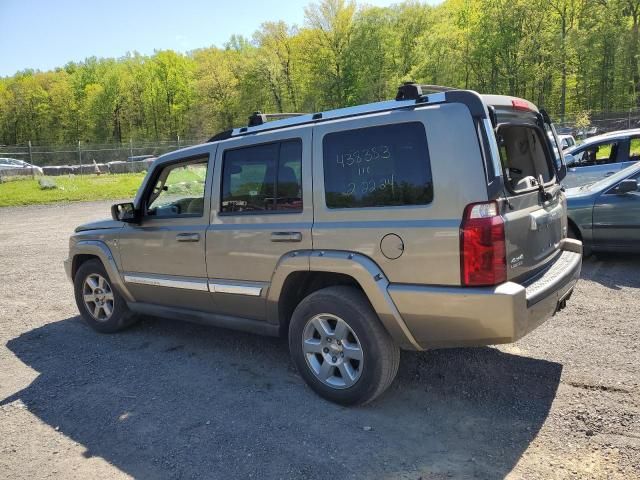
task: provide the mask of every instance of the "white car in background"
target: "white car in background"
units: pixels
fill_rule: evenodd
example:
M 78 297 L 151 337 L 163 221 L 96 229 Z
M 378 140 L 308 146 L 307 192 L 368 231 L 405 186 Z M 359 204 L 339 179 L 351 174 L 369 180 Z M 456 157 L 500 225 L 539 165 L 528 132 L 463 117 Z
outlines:
M 640 160 L 640 129 L 632 129 L 612 132 L 588 138 L 581 144 L 562 151 L 568 171 L 563 183 L 567 187 L 575 187 L 594 182 L 606 177 L 610 176 Z
M 558 139 L 560 143 L 560 146 L 563 151 L 576 145 L 576 141 L 574 137 L 571 135 L 558 135 Z
M 28 163 L 22 160 L 10 158 L 0 158 L 0 172 L 8 170 L 24 169 L 24 175 L 30 175 L 34 174 L 41 175 L 43 174 L 43 170 L 39 167 Z

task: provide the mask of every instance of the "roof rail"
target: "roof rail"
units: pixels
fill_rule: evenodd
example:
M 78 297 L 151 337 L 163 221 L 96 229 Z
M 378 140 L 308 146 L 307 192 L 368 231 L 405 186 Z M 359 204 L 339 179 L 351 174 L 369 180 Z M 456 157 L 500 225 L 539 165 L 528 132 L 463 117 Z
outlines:
M 249 118 L 248 125 L 250 127 L 261 125 L 265 123 L 271 119 L 284 119 L 299 116 L 305 115 L 305 113 L 275 113 L 265 114 L 259 111 L 255 111 Z
M 454 87 L 425 84 L 418 84 L 414 82 L 404 82 L 398 89 L 396 97 L 396 101 L 407 100 L 419 100 L 426 92 L 437 93 L 456 90 Z
M 209 142 L 219 141 L 256 133 L 261 133 L 290 127 L 299 126 L 375 113 L 414 108 L 418 105 L 445 103 L 462 103 L 466 105 L 474 117 L 487 118 L 486 106 L 480 95 L 473 91 L 461 90 L 452 87 L 432 85 L 422 85 L 411 82 L 406 82 L 399 87 L 396 99 L 320 112 L 312 113 L 287 113 L 265 114 L 256 111 L 249 118 L 248 125 L 221 132 L 212 137 Z M 276 118 L 281 119 L 273 122 L 267 120 Z

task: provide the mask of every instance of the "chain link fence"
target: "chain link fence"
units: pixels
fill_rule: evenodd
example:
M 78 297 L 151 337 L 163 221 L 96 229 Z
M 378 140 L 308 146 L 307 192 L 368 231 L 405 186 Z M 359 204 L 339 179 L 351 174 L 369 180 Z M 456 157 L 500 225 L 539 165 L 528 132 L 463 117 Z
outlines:
M 589 114 L 589 125 L 583 125 L 577 126 L 575 118 L 562 122 L 556 122 L 556 127 L 559 134 L 570 134 L 579 139 L 583 140 L 588 137 L 605 133 L 622 130 L 640 128 L 640 109 L 632 109 L 624 111 Z
M 197 140 L 184 140 L 178 139 L 174 141 L 144 142 L 132 142 L 117 144 L 87 144 L 80 142 L 74 145 L 53 146 L 49 145 L 34 145 L 30 142 L 26 145 L 0 146 L 0 180 L 7 177 L 45 175 L 49 176 L 118 173 L 132 173 L 146 171 L 155 157 L 181 148 L 202 143 Z

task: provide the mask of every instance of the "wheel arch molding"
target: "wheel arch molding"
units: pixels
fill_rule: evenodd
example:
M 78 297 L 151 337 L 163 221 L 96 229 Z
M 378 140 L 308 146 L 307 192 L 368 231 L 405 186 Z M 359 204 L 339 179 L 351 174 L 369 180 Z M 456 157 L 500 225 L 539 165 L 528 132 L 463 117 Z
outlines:
M 317 289 L 319 284 L 323 287 L 338 284 L 352 284 L 360 288 L 368 299 L 383 325 L 396 344 L 406 350 L 422 350 L 405 323 L 388 292 L 389 281 L 380 267 L 369 257 L 355 252 L 331 250 L 301 250 L 287 253 L 280 259 L 272 276 L 267 296 L 267 322 L 279 325 L 283 334 L 287 331 L 291 313 L 300 300 Z M 313 288 L 304 286 L 315 281 Z M 332 284 L 331 278 L 336 279 Z
M 115 259 L 110 249 L 104 242 L 97 240 L 79 240 L 72 248 L 70 252 L 69 257 L 72 262 L 72 280 L 76 272 L 82 262 L 77 261 L 84 256 L 94 257 L 101 261 L 107 273 L 112 284 L 128 302 L 136 301 L 127 288 L 118 269 Z

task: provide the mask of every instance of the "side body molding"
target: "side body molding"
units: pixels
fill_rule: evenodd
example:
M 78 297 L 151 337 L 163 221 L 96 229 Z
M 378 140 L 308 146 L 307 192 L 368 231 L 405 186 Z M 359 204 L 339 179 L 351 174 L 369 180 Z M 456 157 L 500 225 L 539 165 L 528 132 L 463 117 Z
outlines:
M 73 247 L 69 255 L 69 261 L 72 262 L 77 255 L 94 255 L 101 260 L 113 284 L 124 298 L 129 302 L 135 302 L 134 298 L 128 290 L 118 269 L 116 262 L 112 253 L 108 246 L 104 242 L 97 240 L 79 240 Z M 70 272 L 71 265 L 68 266 Z
M 363 255 L 346 251 L 302 251 L 289 253 L 281 259 L 273 275 L 267 298 L 268 303 L 267 318 L 270 323 L 278 323 L 278 302 L 285 281 L 289 274 L 298 271 L 311 271 L 333 273 L 340 273 L 354 278 L 364 291 L 383 324 L 396 343 L 405 349 L 416 350 L 422 350 L 403 320 L 388 292 L 389 281 L 375 262 Z

